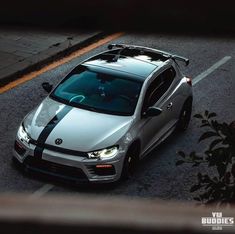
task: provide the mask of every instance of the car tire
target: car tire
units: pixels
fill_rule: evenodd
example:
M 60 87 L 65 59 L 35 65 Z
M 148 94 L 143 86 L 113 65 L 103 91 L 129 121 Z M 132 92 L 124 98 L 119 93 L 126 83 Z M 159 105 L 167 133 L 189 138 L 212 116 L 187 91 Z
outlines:
M 187 130 L 185 129 L 187 129 L 191 118 L 192 108 L 192 98 L 188 98 L 185 102 L 180 113 L 179 119 L 177 125 L 176 129 L 178 130 L 176 131 L 183 132 Z
M 139 160 L 138 152 L 137 147 L 135 150 L 133 146 L 132 149 L 128 150 L 128 151 L 124 160 L 122 171 L 121 178 L 122 180 L 126 180 L 131 177 L 132 177 L 136 168 L 137 164 Z

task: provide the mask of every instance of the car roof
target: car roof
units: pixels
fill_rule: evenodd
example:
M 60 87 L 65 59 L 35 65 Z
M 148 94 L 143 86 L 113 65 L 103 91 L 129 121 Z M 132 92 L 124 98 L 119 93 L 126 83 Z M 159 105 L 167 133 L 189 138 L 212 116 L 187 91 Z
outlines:
M 124 49 L 117 49 L 106 51 L 93 57 L 92 57 L 84 62 L 83 65 L 89 65 L 95 66 L 106 69 L 110 69 L 114 71 L 128 73 L 129 75 L 133 74 L 136 78 L 137 75 L 141 80 L 145 80 L 151 73 L 159 67 L 164 65 L 164 62 L 170 58 L 153 52 L 146 51 L 142 51 L 137 49 L 132 49 L 126 48 Z

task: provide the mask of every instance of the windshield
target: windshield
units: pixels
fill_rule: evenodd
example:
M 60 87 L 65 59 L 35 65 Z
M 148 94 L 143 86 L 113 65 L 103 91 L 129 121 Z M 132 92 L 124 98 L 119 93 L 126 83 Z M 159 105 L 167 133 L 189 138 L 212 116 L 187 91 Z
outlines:
M 141 82 L 129 79 L 127 77 L 117 76 L 110 74 L 101 73 L 84 66 L 80 66 L 76 70 L 72 71 L 59 85 L 54 91 L 51 95 L 51 97 L 68 105 L 90 110 L 109 114 L 124 115 L 133 115 L 138 99 L 142 84 Z

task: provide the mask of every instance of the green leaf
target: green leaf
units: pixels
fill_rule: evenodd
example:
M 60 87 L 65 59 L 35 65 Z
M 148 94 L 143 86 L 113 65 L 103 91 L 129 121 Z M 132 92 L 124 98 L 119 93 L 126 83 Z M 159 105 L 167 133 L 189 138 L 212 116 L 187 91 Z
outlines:
M 228 145 L 229 144 L 229 140 L 227 136 L 223 141 L 222 144 L 224 145 Z
M 209 150 L 212 150 L 215 146 L 223 141 L 222 139 L 217 139 L 213 141 L 212 141 L 209 147 Z
M 219 128 L 220 124 L 215 120 L 211 120 L 211 124 L 212 126 L 215 130 L 219 130 Z
M 232 166 L 231 172 L 234 178 L 235 178 L 235 162 Z
M 190 189 L 190 191 L 191 193 L 196 191 L 200 189 L 202 186 L 199 184 L 195 185 L 193 185 Z
M 186 162 L 182 160 L 178 160 L 176 163 L 176 166 L 178 166 Z
M 197 155 L 195 151 L 192 151 L 189 156 L 192 160 L 197 162 L 198 164 L 199 162 L 195 160 L 199 160 L 199 161 L 203 160 L 203 157 Z
M 208 115 L 208 119 L 211 118 L 218 116 L 217 115 L 217 114 L 213 112 Z
M 217 183 L 218 182 L 218 178 L 215 176 L 214 178 L 213 176 L 213 181 Z
M 211 191 L 210 190 L 206 192 L 198 196 L 203 200 L 208 200 L 211 194 Z
M 215 132 L 208 131 L 210 132 L 206 132 L 203 134 L 202 135 L 199 139 L 198 142 L 200 142 L 205 139 L 215 136 L 217 136 L 219 135 Z
M 225 181 L 228 185 L 230 183 L 231 173 L 230 172 L 226 172 L 225 175 Z
M 197 175 L 199 181 L 201 181 L 202 177 L 202 174 L 199 172 Z
M 196 152 L 194 151 L 192 151 L 189 156 L 192 160 L 195 160 L 196 158 Z
M 210 188 L 211 186 L 212 188 L 212 183 L 208 183 L 205 188 L 206 189 Z
M 202 178 L 202 182 L 205 183 L 210 183 L 211 181 L 210 177 L 207 175 L 203 175 Z
M 200 114 L 195 114 L 194 117 L 199 119 L 203 119 L 203 116 Z
M 203 123 L 200 127 L 200 128 L 210 126 L 210 124 L 206 123 L 204 125 Z
M 221 178 L 226 175 L 225 174 L 227 168 L 225 164 L 221 163 L 222 164 L 217 165 L 217 170 L 219 174 L 219 177 Z
M 216 165 L 216 159 L 215 161 L 214 157 L 209 157 L 208 160 L 208 167 L 211 167 Z
M 181 156 L 183 158 L 187 157 L 186 156 L 184 152 L 182 151 L 178 151 L 180 152 L 177 152 L 179 156 Z
M 197 197 L 192 198 L 196 201 L 200 201 L 202 200 L 198 197 Z

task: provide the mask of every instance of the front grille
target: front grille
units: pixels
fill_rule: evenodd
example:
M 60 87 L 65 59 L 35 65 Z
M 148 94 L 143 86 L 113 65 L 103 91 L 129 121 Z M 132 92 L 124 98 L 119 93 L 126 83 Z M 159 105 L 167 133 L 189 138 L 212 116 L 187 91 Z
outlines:
M 87 180 L 87 178 L 85 174 L 82 169 L 70 166 L 58 164 L 58 163 L 51 162 L 44 160 L 40 159 L 36 159 L 33 157 L 29 156 L 25 161 L 24 163 L 27 168 L 32 170 L 44 173 L 49 174 L 56 176 L 65 178 L 66 176 L 68 179 L 77 180 Z
M 24 153 L 25 155 L 26 150 L 19 142 L 15 141 L 14 148 L 17 153 L 22 156 Z

